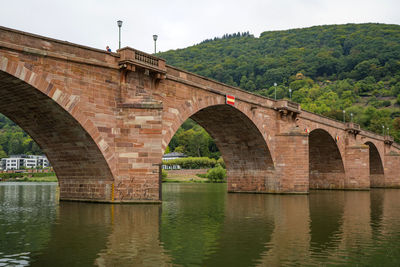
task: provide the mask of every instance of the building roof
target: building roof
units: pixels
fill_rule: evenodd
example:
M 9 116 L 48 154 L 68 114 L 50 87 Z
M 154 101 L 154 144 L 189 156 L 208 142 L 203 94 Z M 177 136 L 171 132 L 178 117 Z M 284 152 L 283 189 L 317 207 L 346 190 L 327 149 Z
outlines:
M 166 154 L 165 155 L 164 153 L 163 158 L 180 158 L 187 157 L 184 153 L 174 152 Z

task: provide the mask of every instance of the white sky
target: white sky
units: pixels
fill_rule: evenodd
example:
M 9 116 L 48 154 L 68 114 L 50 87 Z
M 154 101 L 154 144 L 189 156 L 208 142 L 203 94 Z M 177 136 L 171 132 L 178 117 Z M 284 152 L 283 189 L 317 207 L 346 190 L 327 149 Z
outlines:
M 400 24 L 400 0 L 247 0 L 243 1 L 229 0 L 116 0 L 102 0 L 0 0 L 0 25 L 45 36 L 102 49 L 109 44 L 114 52 L 118 45 L 118 29 L 116 21 L 120 19 L 123 23 L 122 30 L 122 47 L 128 46 L 150 53 L 154 51 L 152 35 L 158 33 L 157 50 L 162 51 L 186 47 L 198 43 L 203 40 L 229 33 L 248 31 L 258 37 L 260 33 L 264 31 L 297 28 L 317 25 L 374 22 L 393 24 Z

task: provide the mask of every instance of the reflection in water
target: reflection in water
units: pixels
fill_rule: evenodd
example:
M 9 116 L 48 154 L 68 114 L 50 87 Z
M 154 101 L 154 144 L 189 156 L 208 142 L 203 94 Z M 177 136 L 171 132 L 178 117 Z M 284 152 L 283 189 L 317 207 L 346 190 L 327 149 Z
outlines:
M 109 205 L 111 216 L 111 227 L 106 246 L 106 248 L 102 249 L 98 255 L 95 264 L 99 266 L 166 266 L 170 260 L 168 255 L 165 254 L 159 240 L 159 231 L 161 207 L 158 205 Z
M 34 258 L 32 266 L 91 266 L 97 257 L 96 254 L 105 247 L 107 241 L 107 237 L 110 233 L 110 217 L 109 206 L 105 205 L 89 203 L 69 202 L 60 202 L 59 208 L 60 210 L 58 218 L 51 228 L 51 238 L 47 244 L 46 248 Z
M 301 265 L 308 256 L 309 244 L 309 226 L 308 195 L 265 195 L 266 201 L 272 206 L 270 216 L 274 221 L 274 226 L 275 224 L 270 242 L 266 244 L 266 248 L 269 248 L 263 254 L 262 260 L 260 265 L 263 266 L 267 265 L 271 266 L 288 265 Z
M 371 212 L 370 217 L 372 232 L 375 236 L 380 234 L 380 229 L 382 224 L 383 214 L 383 209 L 385 190 L 381 190 L 377 189 L 376 190 L 372 190 L 370 193 L 370 206 Z
M 62 202 L 58 204 L 55 197 L 56 185 L 36 184 L 16 184 L 0 183 L 0 266 L 14 265 L 27 266 L 237 266 L 256 266 L 299 265 L 316 266 L 327 265 L 400 266 L 400 190 L 375 189 L 370 191 L 312 191 L 310 195 L 226 194 L 226 184 L 168 184 L 163 187 L 164 201 L 162 205 L 116 205 Z
M 225 207 L 226 189 L 225 185 L 212 186 L 212 184 L 168 184 L 163 187 L 163 207 L 160 231 L 161 240 L 165 248 L 171 256 L 173 265 L 186 265 L 189 263 L 195 266 L 203 265 L 204 258 L 215 252 L 218 243 L 218 239 L 221 233 L 225 215 L 224 213 Z
M 57 209 L 55 195 L 56 185 L 50 184 L 33 185 L 28 183 L 7 183 L 6 187 L 3 182 L 0 186 L 0 266 L 12 265 L 27 266 L 31 260 L 32 254 L 36 253 L 44 248 L 50 238 L 50 229 L 56 218 Z
M 226 205 L 224 211 L 225 217 L 220 228 L 214 250 L 203 262 L 200 266 L 251 266 L 260 260 L 262 254 L 265 249 L 265 244 L 270 241 L 274 225 L 273 218 L 269 216 L 272 212 L 272 208 L 270 204 L 263 195 L 245 194 L 230 194 L 226 196 Z
M 337 248 L 341 231 L 341 226 L 343 223 L 343 213 L 345 196 L 346 192 L 342 191 L 311 191 L 309 198 L 310 226 L 310 231 L 311 239 L 310 248 L 313 254 L 318 255 L 330 255 L 326 252 L 330 252 Z

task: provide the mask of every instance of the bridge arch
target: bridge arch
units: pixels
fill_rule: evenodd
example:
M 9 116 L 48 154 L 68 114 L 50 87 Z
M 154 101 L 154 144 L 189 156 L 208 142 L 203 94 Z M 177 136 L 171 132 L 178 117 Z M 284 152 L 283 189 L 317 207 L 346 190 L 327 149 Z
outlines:
M 0 57 L 0 112 L 5 115 L 16 123 L 33 138 L 47 156 L 57 175 L 60 187 L 60 197 L 66 196 L 70 199 L 89 199 L 94 200 L 107 198 L 105 195 L 112 182 L 114 176 L 108 162 L 104 156 L 111 152 L 106 146 L 102 148 L 97 145 L 102 142 L 99 132 L 90 120 L 78 121 L 84 119 L 78 107 L 79 97 L 70 95 L 55 85 L 47 81 L 45 75 L 36 73 L 23 63 L 8 62 L 7 57 Z
M 370 181 L 370 187 L 383 187 L 385 186 L 384 175 L 384 169 L 381 157 L 379 152 L 377 148 L 373 142 L 368 141 L 368 142 L 364 143 L 369 146 L 369 159 Z
M 277 184 L 274 179 L 275 169 L 270 150 L 266 141 L 259 129 L 254 123 L 246 114 L 236 107 L 224 104 L 219 104 L 218 103 L 197 109 L 191 113 L 187 112 L 185 117 L 176 120 L 182 123 L 189 117 L 195 121 L 205 129 L 214 139 L 219 150 L 226 164 L 228 181 L 228 190 L 238 192 L 254 191 L 263 192 L 276 190 Z M 173 134 L 164 136 L 163 144 L 168 144 Z M 172 128 L 176 132 L 180 125 L 177 122 Z M 180 114 L 186 114 L 183 110 Z
M 330 133 L 323 129 L 317 128 L 310 132 L 309 137 L 309 153 L 310 189 L 344 189 L 345 173 L 344 165 L 340 151 L 335 140 Z

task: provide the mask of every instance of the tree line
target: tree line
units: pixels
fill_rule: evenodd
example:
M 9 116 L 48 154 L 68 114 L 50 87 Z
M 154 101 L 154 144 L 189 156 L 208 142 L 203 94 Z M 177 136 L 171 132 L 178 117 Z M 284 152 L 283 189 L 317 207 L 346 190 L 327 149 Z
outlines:
M 2 114 L 0 114 L 0 159 L 7 157 L 11 155 L 20 154 L 27 154 L 38 155 L 43 154 L 40 148 L 34 140 L 18 126 L 12 121 Z

